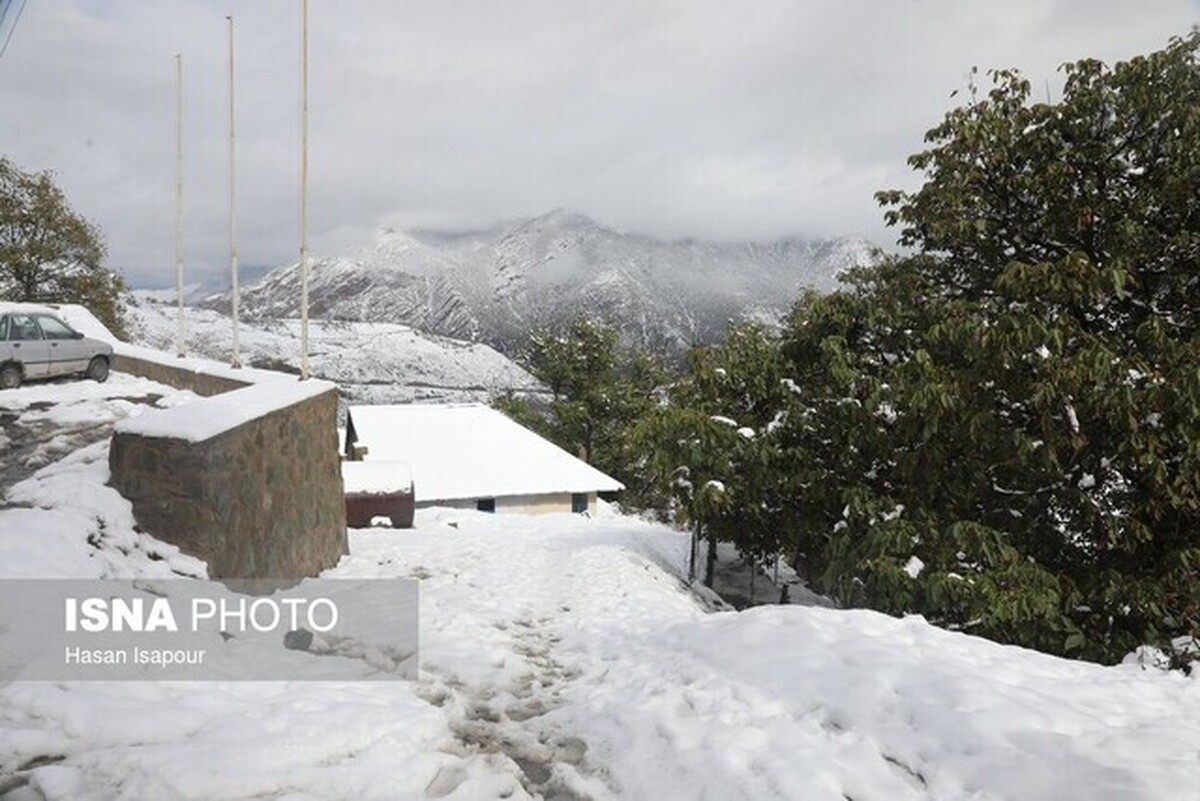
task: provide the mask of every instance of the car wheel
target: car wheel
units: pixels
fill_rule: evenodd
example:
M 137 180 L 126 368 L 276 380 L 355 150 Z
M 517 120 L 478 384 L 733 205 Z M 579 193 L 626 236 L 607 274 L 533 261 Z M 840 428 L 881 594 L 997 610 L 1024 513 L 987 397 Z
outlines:
M 14 364 L 7 364 L 0 368 L 0 389 L 14 389 L 20 386 L 23 377 L 20 367 Z
M 109 375 L 109 361 L 103 357 L 98 356 L 93 358 L 90 362 L 85 373 L 86 377 L 97 382 L 102 383 L 106 381 Z

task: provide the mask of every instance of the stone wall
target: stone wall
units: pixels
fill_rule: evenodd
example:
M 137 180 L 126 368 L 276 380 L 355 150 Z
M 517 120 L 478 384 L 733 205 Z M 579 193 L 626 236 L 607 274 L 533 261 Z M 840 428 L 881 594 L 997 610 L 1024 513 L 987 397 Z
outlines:
M 205 397 L 221 394 L 249 385 L 251 381 L 240 381 L 203 371 L 176 366 L 153 360 L 140 358 L 123 353 L 115 353 L 111 365 L 113 370 L 144 378 L 179 389 L 188 390 Z M 164 353 L 163 358 L 171 358 Z
M 336 564 L 347 551 L 346 518 L 336 430 L 337 396 L 333 389 L 285 406 L 199 442 L 119 431 L 114 434 L 110 452 L 111 485 L 132 502 L 134 516 L 144 531 L 208 562 L 210 578 L 297 578 L 314 575 Z M 163 380 L 147 369 L 146 377 L 177 386 L 174 380 Z M 204 380 L 193 391 L 201 392 L 214 386 Z M 132 364 L 123 358 L 114 366 L 123 371 Z M 136 367 L 158 366 L 146 360 Z

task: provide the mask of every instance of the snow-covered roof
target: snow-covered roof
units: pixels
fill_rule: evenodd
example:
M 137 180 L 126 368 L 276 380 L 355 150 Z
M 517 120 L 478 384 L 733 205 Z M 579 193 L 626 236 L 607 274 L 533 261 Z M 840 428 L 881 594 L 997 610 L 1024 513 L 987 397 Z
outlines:
M 484 404 L 430 405 L 410 404 L 350 407 L 349 414 L 357 445 L 367 446 L 366 462 L 403 460 L 411 465 L 416 497 L 420 502 L 555 493 L 609 492 L 624 489 L 622 484 Z
M 384 494 L 400 492 L 411 492 L 413 485 L 412 475 L 408 464 L 395 461 L 342 461 L 341 472 L 344 484 L 344 491 L 348 494 Z

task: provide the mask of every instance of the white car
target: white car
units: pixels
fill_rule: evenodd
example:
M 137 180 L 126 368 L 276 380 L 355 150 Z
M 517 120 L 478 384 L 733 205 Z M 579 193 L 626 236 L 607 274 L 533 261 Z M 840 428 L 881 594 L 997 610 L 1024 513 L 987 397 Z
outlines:
M 0 303 L 0 389 L 15 389 L 25 380 L 80 374 L 101 383 L 108 378 L 113 349 L 109 343 L 87 337 L 75 330 L 50 308 L 24 303 Z

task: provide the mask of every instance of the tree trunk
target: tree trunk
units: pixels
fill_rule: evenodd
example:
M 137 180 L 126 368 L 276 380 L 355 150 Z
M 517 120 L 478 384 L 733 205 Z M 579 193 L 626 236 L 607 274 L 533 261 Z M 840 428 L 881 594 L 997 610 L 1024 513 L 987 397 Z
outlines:
M 691 531 L 688 576 L 689 583 L 695 581 L 696 577 L 696 563 L 699 533 L 700 528 L 699 524 L 694 524 Z
M 34 302 L 39 300 L 38 294 L 38 289 L 40 281 L 37 269 L 29 266 L 25 266 L 17 270 L 21 287 L 21 297 L 18 299 L 22 302 Z
M 706 565 L 705 586 L 712 589 L 714 584 L 715 568 L 717 557 L 717 539 L 711 532 L 709 533 Z
M 811 583 L 810 567 L 804 556 L 803 550 L 801 546 L 797 544 L 792 560 L 792 568 L 797 575 L 806 585 Z

